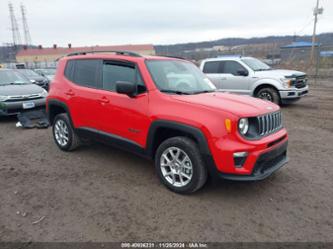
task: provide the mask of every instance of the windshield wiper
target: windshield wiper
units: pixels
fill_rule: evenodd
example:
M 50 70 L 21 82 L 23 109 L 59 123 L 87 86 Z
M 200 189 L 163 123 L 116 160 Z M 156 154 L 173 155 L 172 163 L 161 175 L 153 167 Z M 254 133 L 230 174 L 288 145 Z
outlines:
M 184 92 L 176 90 L 163 89 L 159 91 L 162 91 L 160 92 L 167 93 L 172 93 L 180 95 L 188 95 L 192 94 L 188 92 Z
M 267 69 L 257 69 L 253 71 L 268 71 L 273 69 L 269 68 Z
M 200 91 L 192 92 L 192 94 L 196 94 L 209 93 L 215 92 L 215 90 L 204 90 Z
M 7 83 L 2 83 L 2 85 L 15 85 L 28 84 L 26 83 L 11 82 L 7 82 L 9 83 L 5 82 Z

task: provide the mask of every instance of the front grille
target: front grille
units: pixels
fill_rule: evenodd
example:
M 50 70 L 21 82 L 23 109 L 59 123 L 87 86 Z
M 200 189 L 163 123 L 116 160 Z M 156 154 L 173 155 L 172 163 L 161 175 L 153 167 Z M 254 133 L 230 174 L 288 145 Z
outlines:
M 7 100 L 8 102 L 12 101 L 16 101 L 31 100 L 41 98 L 41 95 L 39 94 L 32 94 L 28 95 L 19 95 L 9 96 L 8 100 Z
M 280 111 L 272 113 L 257 117 L 258 125 L 258 132 L 260 136 L 264 136 L 273 133 L 278 130 L 282 128 L 282 116 Z
M 296 78 L 294 85 L 297 88 L 302 88 L 306 87 L 307 83 L 307 77 L 306 75 L 302 75 L 297 77 Z

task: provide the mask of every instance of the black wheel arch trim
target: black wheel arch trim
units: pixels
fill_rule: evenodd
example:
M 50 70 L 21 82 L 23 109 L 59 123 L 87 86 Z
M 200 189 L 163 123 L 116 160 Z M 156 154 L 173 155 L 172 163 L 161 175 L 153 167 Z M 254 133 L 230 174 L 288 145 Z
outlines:
M 200 129 L 192 126 L 174 121 L 164 120 L 157 120 L 152 122 L 151 126 L 150 126 L 147 138 L 147 143 L 146 149 L 148 156 L 152 157 L 153 159 L 154 155 L 154 140 L 158 131 L 159 128 L 162 128 L 171 129 L 189 134 L 192 136 L 197 140 L 200 152 L 205 155 L 211 155 L 206 137 Z
M 66 112 L 67 113 L 72 126 L 74 129 L 74 127 L 70 113 L 70 111 L 68 107 L 64 102 L 54 99 L 49 99 L 47 103 L 47 117 L 51 125 L 52 125 L 51 114 L 51 112 L 50 111 L 52 106 L 55 106 L 63 108 Z

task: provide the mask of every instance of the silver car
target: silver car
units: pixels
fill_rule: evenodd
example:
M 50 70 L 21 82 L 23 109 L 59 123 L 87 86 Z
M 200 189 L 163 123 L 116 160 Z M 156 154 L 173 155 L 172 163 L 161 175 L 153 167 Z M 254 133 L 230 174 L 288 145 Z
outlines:
M 30 109 L 34 109 L 45 108 L 46 97 L 48 93 L 47 91 L 37 85 L 33 84 L 26 78 L 19 73 L 14 70 L 8 69 L 0 69 L 0 116 L 4 116 L 15 115 L 26 110 Z
M 234 56 L 224 56 L 226 57 L 221 57 L 203 60 L 200 66 L 200 68 L 210 79 L 219 90 L 234 93 L 243 94 L 252 96 L 271 101 L 277 104 L 283 104 L 295 101 L 308 94 L 307 74 L 298 71 L 288 70 L 273 69 L 258 59 L 250 57 Z

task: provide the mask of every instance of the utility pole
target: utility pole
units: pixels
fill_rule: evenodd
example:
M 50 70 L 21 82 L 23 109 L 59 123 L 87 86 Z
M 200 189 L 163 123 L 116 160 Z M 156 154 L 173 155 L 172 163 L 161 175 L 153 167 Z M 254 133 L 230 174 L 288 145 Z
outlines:
M 323 8 L 319 8 L 319 0 L 317 0 L 316 5 L 313 12 L 314 18 L 314 22 L 313 33 L 312 40 L 311 55 L 310 60 L 311 64 L 313 64 L 315 56 L 315 50 L 316 36 L 316 32 L 318 19 L 318 15 L 323 13 Z
M 26 15 L 26 11 L 25 7 L 21 2 L 20 9 L 21 7 L 22 20 L 24 35 L 25 41 L 25 45 L 28 46 L 32 44 L 31 38 L 28 25 Z

